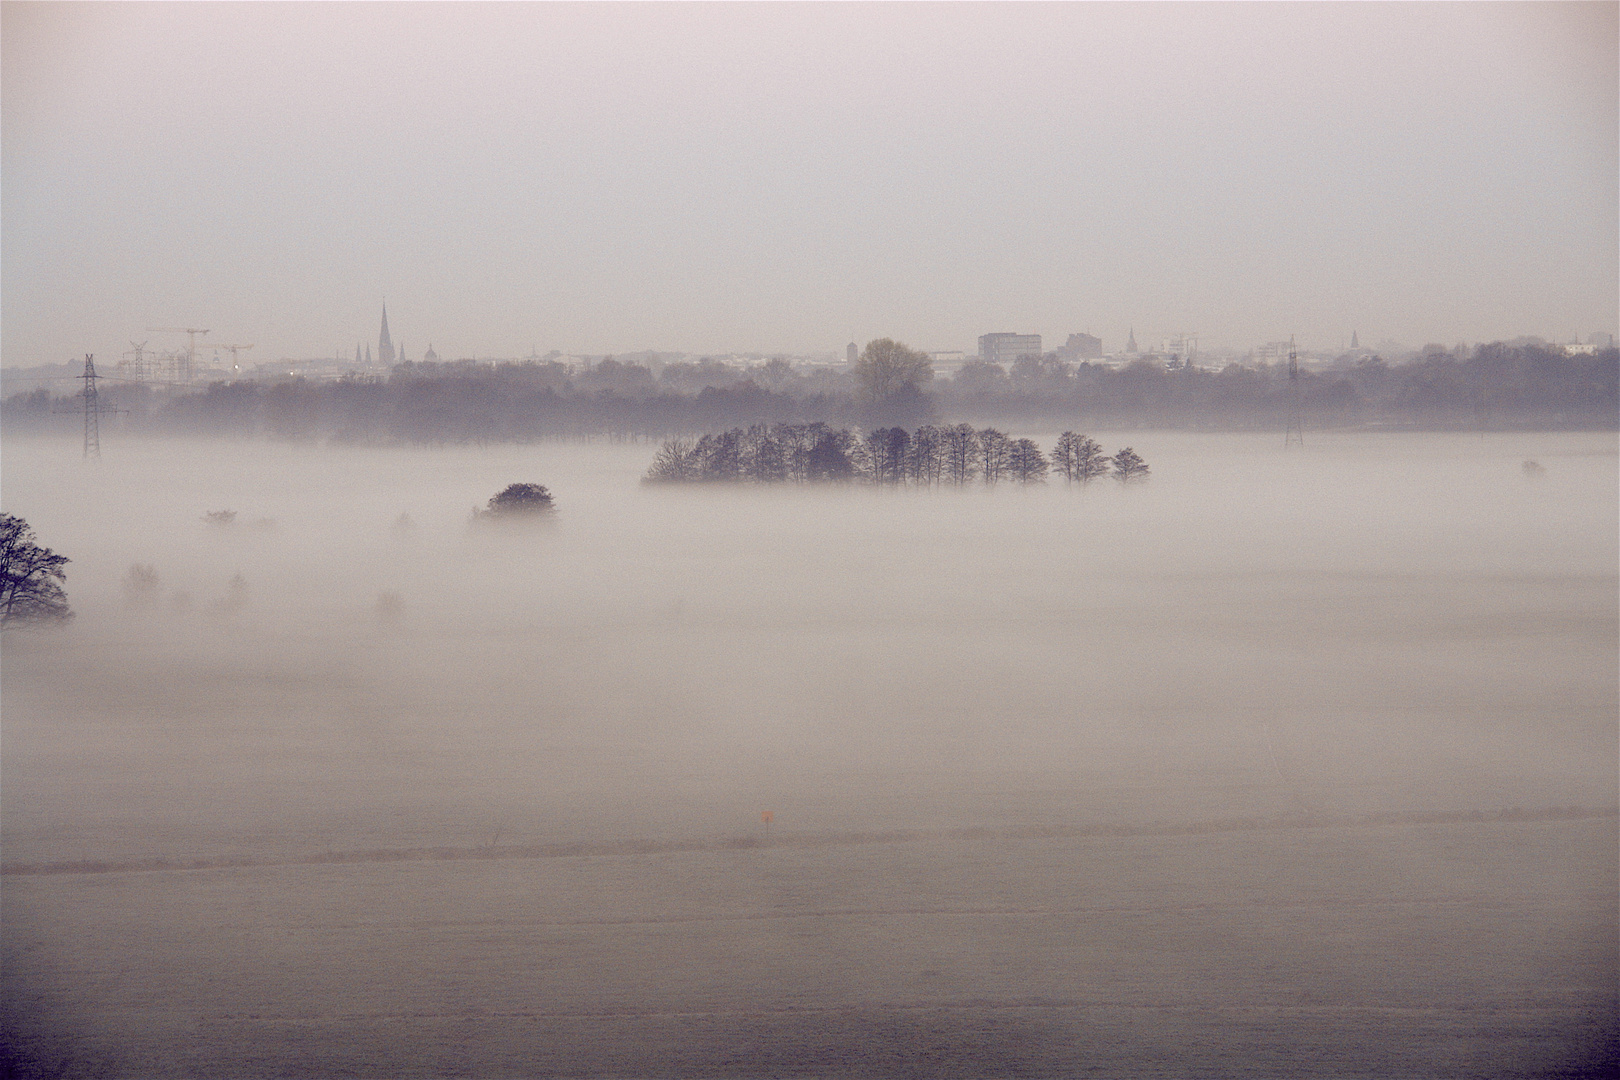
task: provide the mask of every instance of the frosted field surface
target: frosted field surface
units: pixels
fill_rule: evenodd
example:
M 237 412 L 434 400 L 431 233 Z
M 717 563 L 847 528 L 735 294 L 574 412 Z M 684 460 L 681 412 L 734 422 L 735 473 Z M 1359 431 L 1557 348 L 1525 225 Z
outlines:
M 919 491 L 641 486 L 654 444 L 366 450 L 254 443 L 105 441 L 105 460 L 87 466 L 70 442 L 8 440 L 0 450 L 5 507 L 66 556 L 75 622 L 59 630 L 5 632 L 0 662 L 5 1054 L 21 1076 L 1030 1075 L 1590 1076 L 1616 1049 L 1616 773 L 1620 480 L 1613 434 L 1310 435 L 1303 454 L 1267 436 L 1095 432 L 1109 451 L 1131 444 L 1154 469 L 1148 484 Z M 558 499 L 555 520 L 516 529 L 470 523 L 470 510 L 512 482 L 545 483 Z M 133 563 L 156 570 L 155 589 L 126 589 Z

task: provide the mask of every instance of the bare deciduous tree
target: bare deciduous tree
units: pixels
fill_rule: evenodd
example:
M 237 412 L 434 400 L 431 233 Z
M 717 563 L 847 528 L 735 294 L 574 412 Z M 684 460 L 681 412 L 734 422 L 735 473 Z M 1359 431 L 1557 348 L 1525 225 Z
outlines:
M 999 481 L 1007 465 L 1009 441 L 1005 434 L 994 428 L 987 428 L 978 432 L 978 459 L 979 471 L 986 484 L 993 484 Z
M 944 474 L 947 481 L 957 487 L 970 483 L 976 472 L 976 457 L 978 450 L 978 437 L 974 429 L 968 424 L 962 423 L 944 429 L 941 433 L 943 448 Z
M 1008 447 L 1007 456 L 1007 471 L 1022 484 L 1043 480 L 1049 469 L 1049 463 L 1037 444 L 1032 439 L 1021 438 L 1011 442 Z
M 1145 461 L 1129 447 L 1125 447 L 1113 456 L 1114 475 L 1122 484 L 1144 479 L 1149 475 L 1149 469 Z
M 73 617 L 61 584 L 65 579 L 64 566 L 69 559 L 37 544 L 32 529 L 24 519 L 0 512 L 0 625 L 18 622 L 63 622 Z

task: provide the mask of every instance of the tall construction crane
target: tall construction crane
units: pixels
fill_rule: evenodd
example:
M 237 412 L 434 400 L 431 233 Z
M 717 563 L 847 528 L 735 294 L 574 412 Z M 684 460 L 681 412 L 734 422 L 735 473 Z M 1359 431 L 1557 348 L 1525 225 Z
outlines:
M 232 367 L 233 371 L 239 371 L 238 357 L 237 355 L 239 350 L 248 350 L 254 347 L 253 343 L 244 345 L 213 343 L 210 347 L 216 350 L 226 350 L 230 352 L 232 357 Z
M 191 382 L 195 361 L 195 344 L 197 335 L 210 333 L 210 329 L 186 328 L 148 328 L 148 332 L 168 332 L 185 333 L 189 335 L 189 343 L 186 356 L 185 370 L 181 374 L 181 382 Z

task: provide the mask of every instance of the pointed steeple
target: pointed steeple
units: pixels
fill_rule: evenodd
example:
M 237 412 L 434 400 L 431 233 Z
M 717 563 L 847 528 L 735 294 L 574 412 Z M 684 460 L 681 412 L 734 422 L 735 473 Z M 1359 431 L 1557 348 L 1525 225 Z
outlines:
M 1357 332 L 1353 329 L 1350 347 L 1353 350 L 1359 349 L 1359 344 Z
M 391 339 L 389 331 L 386 310 L 386 302 L 384 302 L 382 309 L 381 327 L 377 353 L 379 362 L 386 367 L 393 364 L 395 360 L 395 351 Z
M 1138 348 L 1134 338 L 1134 328 L 1131 328 L 1128 341 L 1125 352 L 1133 354 L 1138 352 Z

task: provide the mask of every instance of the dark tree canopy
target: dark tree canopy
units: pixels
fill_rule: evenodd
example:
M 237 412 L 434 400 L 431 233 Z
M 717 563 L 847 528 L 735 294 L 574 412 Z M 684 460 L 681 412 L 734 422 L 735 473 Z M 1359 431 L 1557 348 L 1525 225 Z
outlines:
M 489 500 L 484 516 L 495 518 L 512 518 L 549 513 L 554 510 L 553 496 L 544 485 L 525 483 L 513 483 Z
M 22 518 L 0 513 L 0 624 L 29 621 L 65 621 L 73 617 L 60 582 L 66 579 L 63 567 L 69 559 L 37 544 L 31 527 Z
M 819 424 L 762 424 L 705 435 L 695 443 L 680 438 L 665 441 L 644 478 L 649 483 L 687 482 L 786 483 L 857 481 L 878 485 L 962 486 L 978 475 L 988 483 L 1007 478 L 1026 484 L 1043 480 L 1052 464 L 1031 438 L 1012 439 L 992 428 L 977 431 L 965 423 L 942 429 L 926 424 L 912 433 L 899 426 L 875 428 L 863 435 Z M 1078 440 L 1095 447 L 1091 440 Z
M 1145 461 L 1129 446 L 1113 455 L 1114 475 L 1122 484 L 1146 478 L 1149 474 L 1149 469 Z

